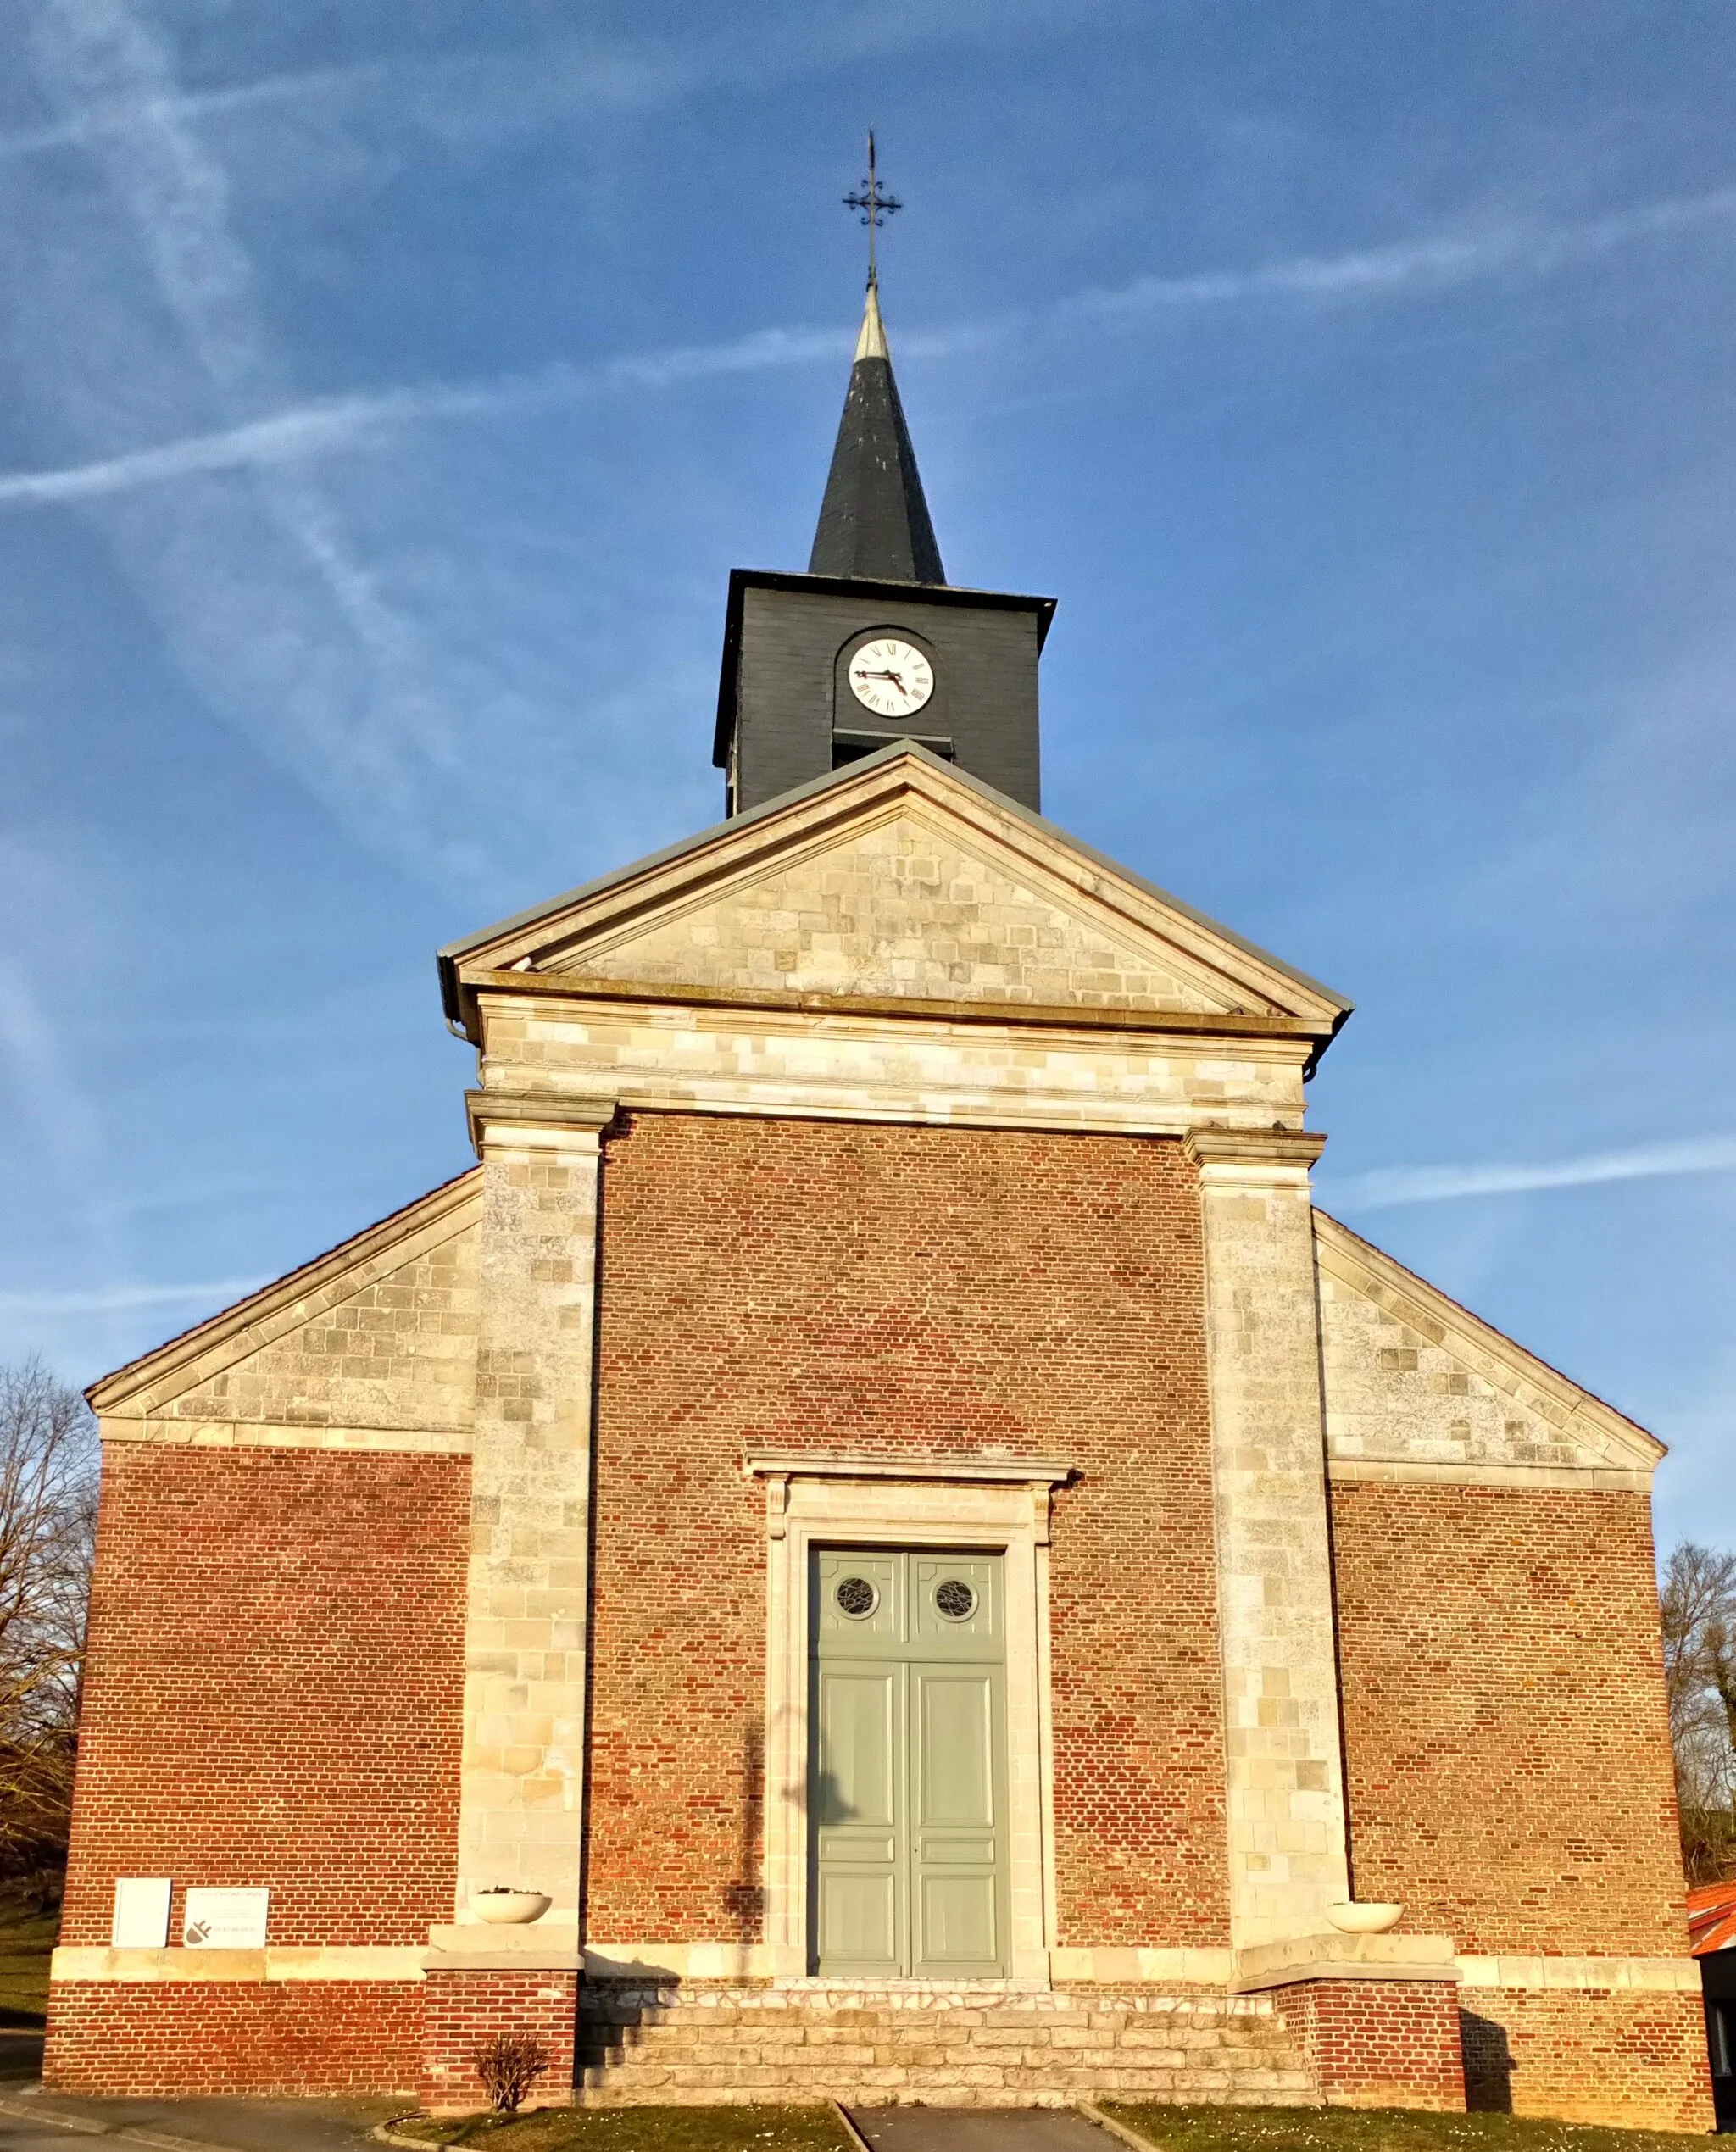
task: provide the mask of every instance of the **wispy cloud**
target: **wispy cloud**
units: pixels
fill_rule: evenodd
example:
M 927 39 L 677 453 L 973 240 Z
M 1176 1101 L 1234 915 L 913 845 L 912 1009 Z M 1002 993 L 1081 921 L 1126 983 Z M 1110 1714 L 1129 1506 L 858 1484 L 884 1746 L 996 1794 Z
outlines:
M 132 384 L 100 374 L 85 356 L 125 349 L 157 409 L 208 411 L 213 422 L 179 439 L 73 468 L 68 498 L 94 501 L 174 477 L 205 481 L 145 526 L 116 521 L 112 533 L 175 658 L 209 701 L 320 793 L 350 826 L 421 872 L 471 884 L 487 876 L 477 837 L 440 806 L 476 706 L 457 697 L 450 666 L 431 648 L 425 625 L 389 601 L 381 576 L 352 540 L 307 448 L 355 442 L 381 420 L 365 402 L 292 405 L 259 301 L 254 265 L 233 228 L 229 171 L 182 114 L 170 47 L 152 15 L 129 0 L 45 0 L 33 19 L 40 80 L 63 116 L 125 108 L 137 122 L 92 145 L 110 186 L 109 203 L 81 193 L 71 267 L 43 295 L 34 365 L 61 351 L 87 411 L 125 409 Z M 94 288 L 78 274 L 84 250 L 126 264 Z M 254 481 L 243 495 L 213 488 L 212 473 L 244 468 Z M 36 486 L 14 496 L 15 506 L 54 496 Z
M 1322 1197 L 1337 1209 L 1360 1210 L 1661 1177 L 1736 1171 L 1736 1137 L 1717 1137 L 1660 1143 L 1550 1163 L 1386 1168 L 1321 1187 Z
M 590 29 L 509 46 L 473 45 L 436 53 L 407 53 L 333 67 L 292 70 L 208 88 L 123 81 L 101 86 L 61 119 L 0 135 L 0 159 L 21 159 L 163 126 L 209 127 L 236 114 L 253 120 L 274 109 L 325 118 L 339 110 L 350 120 L 448 142 L 503 136 L 583 115 L 650 111 L 693 94 L 742 85 L 757 89 L 810 72 L 927 47 L 1004 42 L 1020 33 L 1041 36 L 1127 13 L 1127 0 L 906 0 L 896 8 L 865 9 L 849 1 L 793 0 L 793 5 L 759 7 L 751 20 L 704 25 L 695 35 L 620 36 Z
M 384 445 L 400 430 L 422 423 L 515 416 L 635 391 L 660 392 L 704 380 L 839 359 L 852 341 L 843 330 L 774 327 L 721 342 L 675 346 L 617 355 L 587 366 L 557 363 L 537 372 L 476 381 L 413 385 L 302 403 L 257 419 L 75 465 L 0 475 L 0 507 L 24 508 L 75 503 L 209 473 L 271 469 Z M 1506 273 L 1540 275 L 1667 233 L 1736 221 L 1736 187 L 1655 203 L 1577 225 L 1512 225 L 1469 235 L 1423 238 L 1334 255 L 1297 257 L 1249 268 L 1140 277 L 1120 286 L 1083 290 L 1037 308 L 916 331 L 897 340 L 901 356 L 943 359 L 1020 337 L 1273 301 L 1343 303 L 1441 290 Z
M 0 1317 L 44 1317 L 72 1315 L 116 1313 L 176 1305 L 201 1304 L 220 1308 L 254 1293 L 265 1280 L 255 1277 L 177 1285 L 119 1285 L 61 1292 L 0 1291 Z
M 398 429 L 420 422 L 515 415 L 632 388 L 661 389 L 693 380 L 837 359 L 848 353 L 854 338 L 846 331 L 772 329 L 725 343 L 674 348 L 622 355 L 587 368 L 557 364 L 542 371 L 469 385 L 437 383 L 309 402 L 253 421 L 60 470 L 0 475 L 0 505 L 25 506 L 78 502 L 192 475 L 294 464 L 338 450 L 354 451 L 384 441 Z

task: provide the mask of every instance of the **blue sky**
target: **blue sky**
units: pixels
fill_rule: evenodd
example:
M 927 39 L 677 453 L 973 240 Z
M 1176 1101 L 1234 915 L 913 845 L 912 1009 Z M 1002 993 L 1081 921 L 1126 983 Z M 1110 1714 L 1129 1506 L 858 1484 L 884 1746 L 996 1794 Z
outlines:
M 943 550 L 954 580 L 1059 597 L 1044 672 L 1045 808 L 1059 822 L 1353 997 L 1360 1006 L 1313 1087 L 1328 1206 L 1668 1440 L 1659 1528 L 1736 1542 L 1732 917 L 1736 581 L 1736 19 L 1727 0 L 1134 0 L 454 6 L 447 0 L 7 0 L 0 103 L 0 1022 L 8 1198 L 0 1210 L 0 1357 L 36 1348 L 81 1383 L 463 1168 L 468 1053 L 440 1022 L 435 945 L 715 820 L 710 718 L 728 568 L 804 565 L 860 304 L 862 236 L 843 208 L 871 119 L 904 211 L 882 253 L 887 321 Z

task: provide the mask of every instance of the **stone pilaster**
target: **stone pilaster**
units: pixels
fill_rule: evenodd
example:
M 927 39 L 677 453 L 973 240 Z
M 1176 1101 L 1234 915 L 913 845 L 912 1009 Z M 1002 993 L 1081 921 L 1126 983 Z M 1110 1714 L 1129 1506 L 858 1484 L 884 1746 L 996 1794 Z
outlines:
M 1325 1929 L 1327 1905 L 1349 1896 L 1309 1170 L 1325 1139 L 1298 1132 L 1200 1130 L 1186 1139 L 1200 1172 L 1205 1244 L 1216 1539 L 1224 1686 L 1232 1944 L 1240 1950 Z
M 474 1446 L 457 1919 L 469 1921 L 470 1892 L 498 1884 L 546 1892 L 554 1901 L 546 1924 L 571 1927 L 577 1916 L 583 1802 L 590 1486 L 600 1143 L 614 1101 L 549 1094 L 520 1097 L 486 1091 L 469 1094 L 472 1131 L 484 1168 L 480 1330 Z

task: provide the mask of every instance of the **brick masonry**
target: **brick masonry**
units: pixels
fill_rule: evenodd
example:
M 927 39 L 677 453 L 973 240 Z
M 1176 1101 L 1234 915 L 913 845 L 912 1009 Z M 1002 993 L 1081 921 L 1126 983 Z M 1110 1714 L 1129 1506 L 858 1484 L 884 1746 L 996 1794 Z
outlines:
M 486 2105 L 476 2063 L 479 2050 L 499 2034 L 526 2034 L 539 2041 L 548 2053 L 548 2066 L 524 2099 L 526 2107 L 569 2105 L 573 2098 L 579 1981 L 577 1973 L 554 1971 L 431 1970 L 426 1982 L 421 2098 L 424 2107 L 431 2112 L 469 2112 Z
M 49 2091 L 112 2098 L 164 2098 L 191 2094 L 304 2094 L 415 2093 L 422 2071 L 422 1985 L 415 1982 L 175 1982 L 168 1983 L 56 1982 L 51 1989 L 45 2083 Z
M 61 1940 L 68 1945 L 108 1943 L 116 1876 L 173 1876 L 178 1923 L 186 1884 L 269 1887 L 272 1945 L 415 1944 L 451 1911 L 456 1837 L 469 1460 L 435 1456 L 226 1450 L 124 1443 L 107 1445 L 73 1832 Z
M 1298 1982 L 1277 1992 L 1276 2002 L 1298 2041 L 1302 2060 L 1327 2105 L 1459 2112 L 1466 2107 L 1457 1993 L 1453 1982 L 1327 1980 Z
M 1706 2132 L 1714 2127 L 1703 2004 L 1695 1993 L 1466 1989 L 1461 1994 L 1467 2104 L 1473 2110 L 1505 2112 L 1641 2128 Z
M 1055 1501 L 1051 1576 L 1056 1866 L 1062 1943 L 1171 1946 L 1227 1943 L 1221 1686 L 1217 1657 L 1199 1199 L 1194 1171 L 1174 1142 L 646 1114 L 608 1140 L 604 1166 L 589 1932 L 609 1938 L 758 1940 L 761 1709 L 765 1647 L 763 1494 L 742 1477 L 743 1453 L 765 1447 L 1069 1456 L 1082 1471 Z
M 1644 1495 L 1442 1486 L 1336 1485 L 1331 1489 L 1354 1873 L 1358 1897 L 1404 1902 L 1410 1926 L 1451 1935 L 1463 1953 L 1685 1956 L 1687 1949 L 1648 1502 Z

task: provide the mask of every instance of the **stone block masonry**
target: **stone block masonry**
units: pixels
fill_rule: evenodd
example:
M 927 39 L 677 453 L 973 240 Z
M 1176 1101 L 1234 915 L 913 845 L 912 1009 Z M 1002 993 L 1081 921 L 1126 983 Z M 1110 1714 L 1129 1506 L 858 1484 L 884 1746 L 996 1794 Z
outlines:
M 505 1886 L 546 1892 L 560 1917 L 576 1917 L 584 1804 L 593 1332 L 599 1132 L 615 1112 L 611 1101 L 530 1101 L 483 1092 L 470 1094 L 470 1115 L 484 1160 L 480 1272 L 484 1289 L 478 1348 L 466 1631 L 463 1761 L 455 1910 L 464 1910 L 471 1891 Z
M 1064 2105 L 1083 2097 L 1259 2105 L 1314 2105 L 1313 2082 L 1283 2018 L 1267 1999 L 1147 1990 L 1013 1993 L 1002 1987 L 940 1988 L 859 1982 L 787 1987 L 646 1983 L 589 1982 L 582 1997 L 581 2103 L 587 2105 L 737 2104 L 775 2099 L 985 2106 Z

